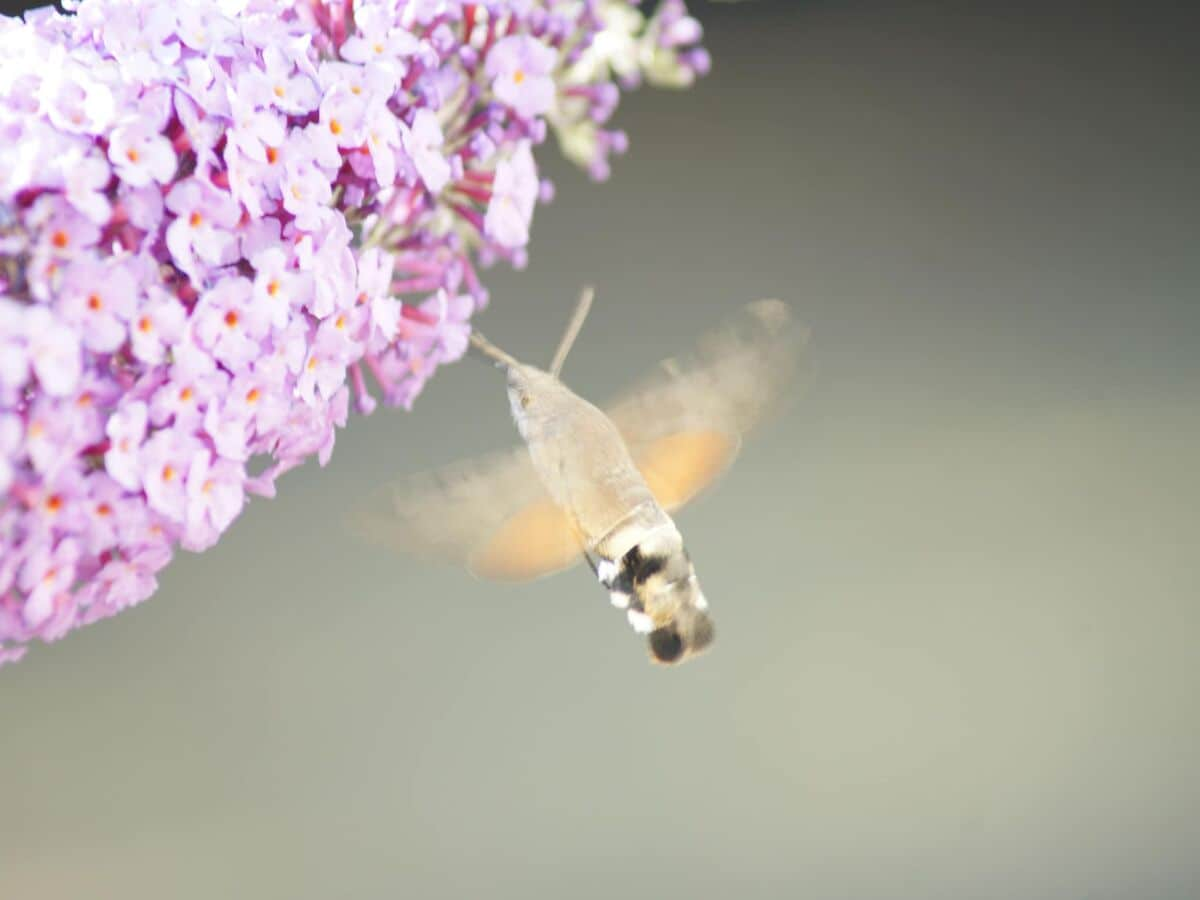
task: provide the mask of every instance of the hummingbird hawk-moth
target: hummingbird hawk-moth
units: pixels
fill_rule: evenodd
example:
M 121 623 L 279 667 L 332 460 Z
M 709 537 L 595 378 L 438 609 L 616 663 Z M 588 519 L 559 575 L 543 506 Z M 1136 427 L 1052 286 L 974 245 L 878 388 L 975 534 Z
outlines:
M 591 290 L 585 291 L 548 369 L 522 363 L 474 331 L 470 346 L 505 372 L 510 409 L 526 447 L 401 480 L 356 517 L 360 532 L 377 542 L 463 564 L 479 577 L 518 582 L 550 574 L 585 559 L 636 632 L 647 635 L 651 657 L 659 663 L 679 663 L 706 649 L 714 639 L 714 626 L 690 557 L 671 515 L 721 475 L 736 457 L 744 435 L 774 406 L 790 378 L 798 338 L 786 305 L 775 299 L 747 304 L 734 319 L 702 340 L 691 358 L 665 361 L 653 376 L 603 410 L 577 395 L 560 380 L 560 371 L 591 306 Z

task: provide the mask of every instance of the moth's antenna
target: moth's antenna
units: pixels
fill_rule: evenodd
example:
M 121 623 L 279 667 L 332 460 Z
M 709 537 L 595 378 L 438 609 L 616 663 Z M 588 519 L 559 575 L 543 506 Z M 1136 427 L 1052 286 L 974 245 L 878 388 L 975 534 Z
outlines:
M 500 366 L 506 368 L 518 367 L 522 365 L 514 358 L 490 342 L 483 334 L 476 330 L 472 330 L 469 339 L 469 344 L 480 353 Z
M 556 350 L 549 369 L 550 374 L 558 378 L 567 356 L 580 331 L 589 312 L 594 295 L 594 287 L 586 286 L 583 290 L 574 312 Z

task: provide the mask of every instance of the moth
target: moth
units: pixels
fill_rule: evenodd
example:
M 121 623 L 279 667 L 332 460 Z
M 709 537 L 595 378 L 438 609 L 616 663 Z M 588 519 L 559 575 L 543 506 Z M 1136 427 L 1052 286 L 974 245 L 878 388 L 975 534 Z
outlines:
M 518 582 L 547 575 L 586 560 L 616 607 L 623 610 L 634 631 L 647 636 L 651 658 L 658 663 L 679 663 L 707 649 L 715 635 L 708 604 L 672 514 L 716 480 L 734 460 L 745 434 L 774 406 L 791 378 L 798 337 L 785 303 L 765 299 L 745 306 L 735 318 L 703 339 L 690 359 L 664 361 L 657 372 L 603 410 L 577 395 L 560 380 L 560 373 L 591 306 L 592 290 L 585 290 L 546 370 L 517 360 L 474 330 L 470 346 L 506 374 L 508 402 L 524 447 L 409 478 L 391 486 L 353 518 L 357 530 L 369 539 L 398 549 L 463 564 L 478 577 Z

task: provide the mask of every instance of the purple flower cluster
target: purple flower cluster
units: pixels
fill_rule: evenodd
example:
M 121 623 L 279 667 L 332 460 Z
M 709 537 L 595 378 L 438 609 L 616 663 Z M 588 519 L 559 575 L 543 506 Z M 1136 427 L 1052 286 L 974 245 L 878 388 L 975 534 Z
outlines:
M 622 84 L 685 85 L 707 68 L 698 26 L 678 0 L 665 0 L 648 20 L 629 0 L 399 0 L 349 3 L 344 0 L 81 0 L 66 17 L 46 8 L 0 24 L 0 662 L 19 658 L 31 639 L 49 640 L 147 599 L 177 545 L 196 552 L 212 545 L 239 514 L 248 494 L 273 495 L 277 477 L 314 454 L 325 464 L 352 402 L 364 414 L 375 408 L 367 377 L 387 403 L 409 407 L 435 368 L 464 354 L 472 314 L 488 301 L 475 267 L 501 260 L 523 266 L 534 206 L 552 191 L 539 177 L 533 150 L 552 128 L 565 152 L 600 178 L 626 138 L 605 128 Z

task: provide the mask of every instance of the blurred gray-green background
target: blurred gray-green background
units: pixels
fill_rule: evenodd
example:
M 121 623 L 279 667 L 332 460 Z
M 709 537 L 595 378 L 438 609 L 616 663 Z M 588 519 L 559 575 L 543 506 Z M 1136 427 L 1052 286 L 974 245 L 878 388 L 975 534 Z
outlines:
M 1194 897 L 1200 878 L 1199 528 L 1200 338 L 1196 101 L 1187 23 L 1132 4 L 1126 14 L 866 0 L 697 6 L 715 62 L 713 74 L 683 95 L 644 90 L 626 98 L 616 120 L 633 142 L 608 185 L 591 185 L 545 149 L 559 197 L 536 215 L 530 268 L 490 273 L 493 302 L 479 326 L 514 354 L 546 360 L 582 282 L 598 284 L 598 302 L 566 370 L 569 384 L 600 401 L 749 298 L 786 298 L 812 330 L 806 393 L 752 443 L 728 478 L 679 518 L 719 623 L 714 651 L 682 669 L 657 669 L 584 567 L 529 586 L 499 586 L 355 544 L 341 520 L 375 483 L 515 441 L 497 373 L 472 361 L 442 370 L 410 414 L 386 409 L 342 432 L 331 464 L 289 474 L 276 501 L 254 501 L 216 550 L 176 560 L 151 602 L 0 669 L 0 894 L 7 898 L 659 898 Z

